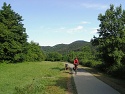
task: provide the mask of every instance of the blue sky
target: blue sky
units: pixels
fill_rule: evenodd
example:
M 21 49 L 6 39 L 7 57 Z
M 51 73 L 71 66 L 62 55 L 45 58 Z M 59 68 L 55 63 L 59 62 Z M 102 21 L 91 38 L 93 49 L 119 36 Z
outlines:
M 107 9 L 109 8 L 110 4 L 114 4 L 115 6 L 116 7 L 120 5 L 121 4 L 123 9 L 125 9 L 125 0 L 0 0 L 0 7 L 2 7 L 4 2 L 11 5 L 13 10 L 21 15 L 24 20 L 23 22 L 25 29 L 26 27 L 26 32 L 28 35 L 28 40 L 29 42 L 32 41 L 39 43 L 39 45 L 44 46 L 53 46 L 57 44 L 68 44 L 74 41 L 79 40 L 90 41 L 93 36 L 96 35 L 97 37 L 97 28 L 99 28 L 99 23 L 101 23 L 97 20 L 100 13 L 104 14 Z

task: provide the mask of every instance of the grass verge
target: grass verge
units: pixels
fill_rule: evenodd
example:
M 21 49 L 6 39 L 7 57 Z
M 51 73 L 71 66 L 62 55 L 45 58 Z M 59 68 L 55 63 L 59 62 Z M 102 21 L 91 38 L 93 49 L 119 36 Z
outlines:
M 72 84 L 71 76 L 72 75 L 67 72 L 65 72 L 64 67 L 64 63 L 60 62 L 47 62 L 43 61 L 45 62 L 33 62 L 13 64 L 0 64 L 0 94 L 67 94 L 76 94 L 74 93 L 73 92 Z

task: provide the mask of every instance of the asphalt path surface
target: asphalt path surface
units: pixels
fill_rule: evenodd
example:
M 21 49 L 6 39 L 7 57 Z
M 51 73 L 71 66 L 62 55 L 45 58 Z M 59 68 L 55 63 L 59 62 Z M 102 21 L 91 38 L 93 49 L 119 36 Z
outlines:
M 110 86 L 98 79 L 88 72 L 86 71 L 82 68 L 78 68 L 77 73 L 76 75 L 75 72 L 72 70 L 73 75 L 75 84 L 76 85 L 77 93 L 80 94 L 121 94 L 119 92 L 114 89 Z M 73 64 L 68 64 L 71 69 L 73 68 Z

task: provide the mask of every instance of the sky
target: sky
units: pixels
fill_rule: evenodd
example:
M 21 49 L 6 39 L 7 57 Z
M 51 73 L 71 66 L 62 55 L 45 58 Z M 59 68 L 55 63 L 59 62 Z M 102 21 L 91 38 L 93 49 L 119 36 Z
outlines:
M 7 2 L 6 3 L 11 5 L 12 9 L 13 10 L 17 13 L 22 16 L 22 19 L 24 19 L 22 23 L 24 24 L 24 28 L 26 28 L 26 32 L 28 36 L 28 42 L 35 41 L 33 42 L 39 43 L 40 46 L 53 46 L 59 44 L 68 44 L 78 40 L 82 40 L 90 42 L 94 35 L 98 37 L 97 30 L 99 27 L 100 22 L 98 19 L 98 15 L 101 14 L 99 13 L 104 14 L 106 10 L 110 8 L 110 4 L 112 4 L 116 7 L 120 6 L 121 3 L 123 9 L 125 9 L 125 0 L 0 0 L 0 10 L 3 5 L 3 2 Z

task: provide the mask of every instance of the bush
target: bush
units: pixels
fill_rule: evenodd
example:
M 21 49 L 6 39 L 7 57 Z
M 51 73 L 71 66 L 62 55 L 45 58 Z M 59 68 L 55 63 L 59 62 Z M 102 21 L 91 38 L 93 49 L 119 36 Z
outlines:
M 108 74 L 110 74 L 115 77 L 118 78 L 125 78 L 125 74 L 124 76 L 125 72 L 125 66 L 121 65 L 114 65 L 112 66 L 108 69 L 107 70 Z
M 81 64 L 88 67 L 95 67 L 101 64 L 101 62 L 100 61 L 92 60 L 80 60 L 80 64 Z
M 96 68 L 97 69 L 100 71 L 105 72 L 106 71 L 106 67 L 104 63 L 101 63 L 97 65 Z
M 57 52 L 51 52 L 47 54 L 46 61 L 61 61 L 62 59 L 62 55 Z

